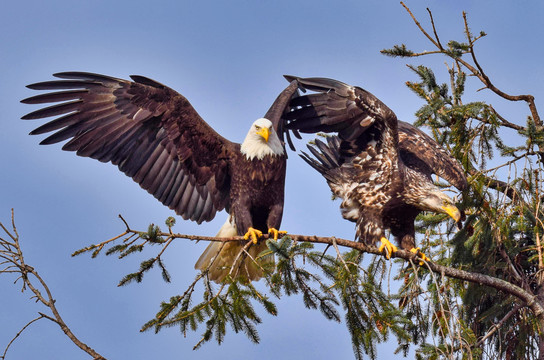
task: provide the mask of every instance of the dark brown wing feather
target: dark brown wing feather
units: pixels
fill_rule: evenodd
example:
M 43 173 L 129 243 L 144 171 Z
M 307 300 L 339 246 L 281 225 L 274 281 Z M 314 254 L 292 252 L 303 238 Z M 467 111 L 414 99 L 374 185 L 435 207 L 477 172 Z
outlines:
M 467 187 L 467 182 L 465 174 L 462 167 L 458 161 L 452 156 L 432 138 L 419 129 L 408 123 L 399 120 L 399 145 L 401 158 L 406 165 L 415 169 L 429 176 L 433 173 L 441 177 L 449 182 L 461 191 Z
M 278 96 L 267 112 L 264 117 L 272 122 L 275 130 L 282 142 L 285 136 L 287 139 L 291 149 L 295 152 L 295 148 L 291 140 L 289 132 L 284 126 L 283 116 L 289 111 L 289 104 L 292 99 L 299 96 L 298 89 L 298 83 L 294 79 Z M 292 130 L 296 137 L 300 138 L 300 136 L 296 130 Z
M 385 137 L 393 139 L 395 149 L 398 137 L 397 132 L 397 120 L 395 114 L 382 102 L 372 94 L 361 88 L 349 85 L 336 80 L 324 78 L 300 78 L 292 76 L 284 76 L 290 82 L 296 80 L 302 89 L 316 91 L 317 93 L 294 98 L 291 102 L 291 111 L 283 117 L 290 122 L 285 127 L 305 133 L 328 132 L 337 132 L 339 137 L 343 140 L 342 150 L 346 156 L 357 154 L 360 150 L 364 149 L 371 140 L 379 141 Z
M 465 189 L 467 185 L 465 174 L 460 164 L 428 135 L 408 123 L 397 120 L 393 112 L 375 96 L 361 88 L 345 84 L 336 80 L 321 78 L 299 78 L 292 76 L 285 76 L 288 81 L 298 81 L 300 87 L 305 90 L 317 91 L 317 94 L 311 94 L 295 98 L 291 102 L 292 112 L 284 116 L 291 122 L 286 127 L 297 129 L 302 132 L 313 133 L 321 131 L 326 132 L 337 132 L 342 140 L 340 163 L 347 161 L 365 147 L 368 142 L 376 139 L 376 131 L 391 131 L 391 135 L 398 133 L 398 144 L 399 154 L 403 163 L 429 176 L 433 173 L 443 178 L 461 190 Z M 379 124 L 386 124 L 385 128 Z
M 198 114 L 184 97 L 173 90 L 153 80 L 140 76 L 132 76 L 134 82 L 96 74 L 77 72 L 66 72 L 53 75 L 62 79 L 29 85 L 31 89 L 56 91 L 21 100 L 25 104 L 61 103 L 38 110 L 24 116 L 23 119 L 38 119 L 62 115 L 35 129 L 31 134 L 53 133 L 40 143 L 51 144 L 68 140 L 62 149 L 105 162 L 111 162 L 159 200 L 184 218 L 199 222 L 212 220 L 216 212 L 228 206 L 228 193 L 230 185 L 228 162 L 231 152 L 236 151 L 237 146 L 216 133 Z

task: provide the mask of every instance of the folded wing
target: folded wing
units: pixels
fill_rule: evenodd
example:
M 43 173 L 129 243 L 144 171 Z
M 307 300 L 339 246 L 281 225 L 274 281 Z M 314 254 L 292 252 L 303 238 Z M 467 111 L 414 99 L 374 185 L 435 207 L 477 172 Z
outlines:
M 462 191 L 467 188 L 467 180 L 461 164 L 433 139 L 421 130 L 406 122 L 399 121 L 398 130 L 399 128 L 399 144 L 400 154 L 404 164 L 430 177 L 431 174 L 435 174 L 443 178 L 458 189 Z

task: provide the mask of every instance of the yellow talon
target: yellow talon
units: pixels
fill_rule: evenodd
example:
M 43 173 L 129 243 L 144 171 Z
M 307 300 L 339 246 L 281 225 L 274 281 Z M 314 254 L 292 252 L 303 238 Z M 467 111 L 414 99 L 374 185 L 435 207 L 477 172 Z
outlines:
M 251 236 L 251 239 L 255 245 L 257 243 L 259 238 L 262 236 L 262 232 L 259 230 L 250 227 L 244 236 L 244 239 L 248 240 Z
M 387 250 L 386 257 L 388 259 L 390 259 L 392 254 L 398 250 L 396 246 L 392 244 L 389 240 L 384 237 L 383 237 L 380 239 L 381 243 L 379 250 L 380 252 L 384 250 L 385 249 Z
M 430 261 L 431 259 L 425 255 L 425 254 L 421 252 L 419 247 L 417 248 L 413 248 L 409 251 L 411 252 L 418 255 L 422 260 L 419 263 L 420 267 L 422 265 L 424 265 L 424 261 Z
M 273 235 L 273 238 L 276 242 L 278 238 L 278 235 L 283 235 L 287 234 L 287 231 L 280 231 L 274 228 L 269 228 L 268 231 L 268 233 Z

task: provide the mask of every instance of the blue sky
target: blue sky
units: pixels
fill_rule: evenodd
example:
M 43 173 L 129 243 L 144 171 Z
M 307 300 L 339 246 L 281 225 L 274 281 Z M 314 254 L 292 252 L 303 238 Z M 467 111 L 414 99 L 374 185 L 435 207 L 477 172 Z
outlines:
M 53 72 L 75 70 L 95 72 L 125 78 L 134 73 L 150 77 L 184 94 L 207 122 L 230 140 L 241 142 L 253 120 L 263 115 L 278 93 L 287 85 L 282 74 L 331 77 L 366 88 L 387 103 L 402 120 L 410 121 L 422 102 L 405 87 L 406 80 L 417 80 L 406 66 L 407 60 L 387 58 L 378 52 L 401 42 L 416 50 L 432 49 L 398 1 L 207 1 L 88 1 L 22 1 L 3 3 L 0 20 L 1 107 L 3 111 L 0 135 L 0 222 L 10 222 L 10 209 L 15 208 L 16 221 L 27 263 L 35 267 L 49 284 L 65 321 L 82 340 L 110 359 L 209 359 L 215 356 L 229 358 L 291 359 L 352 358 L 352 350 L 346 325 L 329 322 L 318 312 L 305 309 L 299 296 L 278 300 L 278 317 L 263 316 L 264 323 L 258 326 L 262 344 L 254 345 L 242 334 L 228 333 L 222 346 L 210 342 L 197 351 L 192 350 L 203 330 L 183 336 L 174 327 L 157 334 L 139 332 L 140 326 L 155 315 L 160 302 L 185 290 L 196 274 L 192 266 L 207 244 L 179 241 L 164 258 L 174 281 L 165 285 L 158 273 L 149 273 L 142 284 L 133 284 L 119 289 L 116 285 L 123 275 L 136 270 L 140 261 L 152 257 L 151 252 L 121 261 L 108 257 L 70 257 L 72 251 L 107 239 L 125 230 L 116 214 L 122 214 L 133 228 L 144 229 L 151 222 L 160 224 L 173 213 L 112 166 L 61 151 L 59 146 L 37 146 L 42 137 L 26 135 L 41 122 L 18 120 L 34 107 L 18 103 L 21 99 L 36 94 L 24 85 L 50 79 Z M 540 106 L 544 97 L 542 61 L 544 29 L 540 26 L 544 8 L 542 2 L 482 1 L 405 1 L 419 19 L 429 29 L 426 7 L 431 8 L 444 44 L 451 38 L 462 39 L 463 26 L 462 11 L 467 10 L 473 33 L 483 30 L 489 34 L 477 47 L 480 62 L 497 85 L 512 93 L 532 93 Z M 324 180 L 291 152 L 286 185 L 286 202 L 282 228 L 292 233 L 353 238 L 353 225 L 341 218 Z M 84 359 L 88 356 L 75 347 L 54 324 L 43 320 L 24 332 L 8 352 L 8 359 Z M 0 350 L 42 307 L 29 300 L 30 292 L 21 293 L 15 278 L 0 277 Z M 470 94 L 470 99 L 492 100 L 495 108 L 518 124 L 526 123 L 526 106 L 496 100 L 484 91 Z M 213 236 L 226 218 L 221 212 L 213 222 L 200 225 L 178 219 L 175 232 Z M 410 61 L 434 66 L 441 81 L 447 81 L 443 57 Z M 378 347 L 380 358 L 389 358 L 395 343 Z M 475 83 L 469 89 L 481 87 Z

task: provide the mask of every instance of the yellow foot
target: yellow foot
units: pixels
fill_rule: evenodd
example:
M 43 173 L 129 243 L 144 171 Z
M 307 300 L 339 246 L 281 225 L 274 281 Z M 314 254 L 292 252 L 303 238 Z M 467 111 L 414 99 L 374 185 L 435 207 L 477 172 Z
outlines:
M 268 233 L 273 235 L 273 239 L 276 241 L 278 239 L 278 235 L 283 235 L 287 234 L 287 231 L 280 231 L 274 228 L 269 228 L 268 231 Z
M 430 261 L 431 259 L 427 257 L 424 253 L 421 252 L 419 247 L 417 248 L 413 248 L 409 251 L 411 252 L 418 255 L 422 260 L 419 263 L 419 265 L 424 265 L 424 261 Z
M 258 230 L 251 227 L 250 227 L 244 236 L 244 239 L 248 240 L 250 237 L 254 244 L 256 244 L 258 240 L 262 235 L 262 232 Z
M 383 237 L 380 239 L 381 243 L 379 250 L 380 252 L 384 250 L 385 249 L 387 250 L 386 257 L 388 259 L 390 259 L 392 254 L 393 253 L 398 250 L 396 246 L 392 244 L 389 240 L 384 237 Z

